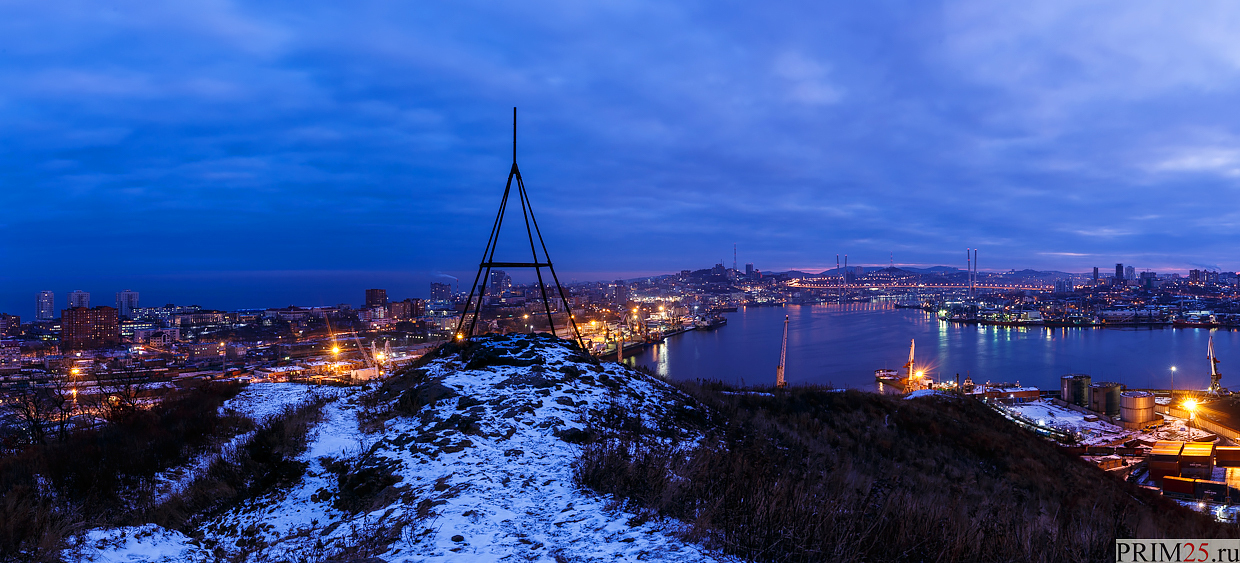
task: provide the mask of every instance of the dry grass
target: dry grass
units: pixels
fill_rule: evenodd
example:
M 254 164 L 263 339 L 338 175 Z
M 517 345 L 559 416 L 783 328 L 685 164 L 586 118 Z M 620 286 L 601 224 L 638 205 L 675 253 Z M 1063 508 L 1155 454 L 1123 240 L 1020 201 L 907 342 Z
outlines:
M 599 419 L 592 431 L 601 438 L 583 448 L 575 469 L 581 485 L 612 496 L 644 517 L 669 516 L 690 523 L 690 537 L 734 555 L 765 561 L 1021 561 L 1108 560 L 1116 537 L 1234 537 L 1237 530 L 1110 476 L 1009 423 L 980 403 L 963 399 L 923 399 L 909 401 L 867 393 L 794 388 L 768 396 L 725 393 L 722 384 L 684 384 L 684 388 L 712 414 L 702 423 L 708 438 L 696 444 L 681 443 L 670 433 L 633 420 Z
M 90 526 L 124 523 L 148 508 L 154 500 L 150 481 L 160 472 L 183 463 L 221 439 L 248 429 L 249 420 L 219 411 L 221 404 L 240 390 L 234 386 L 210 385 L 169 397 L 151 408 L 126 411 L 102 426 L 66 435 L 62 440 L 33 445 L 0 459 L 0 561 L 54 561 L 73 536 Z

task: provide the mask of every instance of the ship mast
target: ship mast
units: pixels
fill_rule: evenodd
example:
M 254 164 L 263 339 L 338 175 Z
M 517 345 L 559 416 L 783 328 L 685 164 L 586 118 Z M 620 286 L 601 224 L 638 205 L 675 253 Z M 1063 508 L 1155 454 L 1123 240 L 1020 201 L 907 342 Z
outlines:
M 776 379 L 776 388 L 782 388 L 786 387 L 785 375 L 785 367 L 787 346 L 789 317 L 790 316 L 786 315 L 784 325 L 780 360 L 777 368 Z

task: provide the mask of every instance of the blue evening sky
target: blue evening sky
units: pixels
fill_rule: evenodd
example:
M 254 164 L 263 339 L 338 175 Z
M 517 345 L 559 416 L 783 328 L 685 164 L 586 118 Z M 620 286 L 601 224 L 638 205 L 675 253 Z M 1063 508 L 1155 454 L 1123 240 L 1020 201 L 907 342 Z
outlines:
M 766 270 L 833 268 L 837 252 L 860 264 L 963 265 L 965 247 L 981 248 L 982 269 L 1032 268 L 1084 271 L 1121 262 L 1162 272 L 1201 267 L 1235 270 L 1240 170 L 1240 5 L 1233 2 L 798 2 L 664 1 L 380 2 L 78 1 L 0 2 L 0 310 L 32 316 L 37 290 L 55 290 L 59 308 L 71 289 L 91 290 L 95 304 L 111 304 L 118 289 L 138 290 L 144 306 L 171 302 L 227 308 L 360 302 L 365 287 L 385 287 L 393 297 L 426 296 L 429 280 L 473 276 L 509 167 L 511 107 L 520 107 L 519 163 L 562 279 L 609 279 L 708 267 L 739 249 L 739 260 Z M 524 259 L 519 239 L 511 238 L 509 258 Z

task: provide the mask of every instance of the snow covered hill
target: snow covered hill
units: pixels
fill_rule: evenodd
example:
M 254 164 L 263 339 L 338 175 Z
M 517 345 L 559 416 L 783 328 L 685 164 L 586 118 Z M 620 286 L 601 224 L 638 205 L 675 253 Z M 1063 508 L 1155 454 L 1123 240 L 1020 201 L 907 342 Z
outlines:
M 480 338 L 464 352 L 447 352 L 377 388 L 314 389 L 288 384 L 254 384 L 231 404 L 262 416 L 316 392 L 334 395 L 300 459 L 308 468 L 296 485 L 282 487 L 209 518 L 188 534 L 151 525 L 91 532 L 86 548 L 66 556 L 87 561 L 212 561 L 217 560 L 326 561 L 376 557 L 385 561 L 572 561 L 609 560 L 712 561 L 722 557 L 677 538 L 675 522 L 639 519 L 572 483 L 572 465 L 587 417 L 614 405 L 658 420 L 673 403 L 684 407 L 685 398 L 664 382 L 613 363 L 594 363 L 568 345 L 549 336 L 513 335 Z

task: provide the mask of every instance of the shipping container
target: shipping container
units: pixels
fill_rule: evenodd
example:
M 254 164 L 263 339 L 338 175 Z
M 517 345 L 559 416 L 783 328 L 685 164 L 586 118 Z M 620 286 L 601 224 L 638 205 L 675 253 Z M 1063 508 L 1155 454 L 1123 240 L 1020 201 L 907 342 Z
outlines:
M 1230 446 L 1217 446 L 1215 450 L 1216 458 L 1216 465 L 1226 467 L 1240 467 L 1240 447 Z
M 1216 502 L 1230 502 L 1230 493 L 1228 485 L 1224 482 L 1213 481 L 1198 479 L 1194 481 L 1195 495 L 1200 498 Z
M 1215 445 L 1207 442 L 1189 442 L 1183 447 L 1180 458 L 1180 467 L 1181 475 L 1188 477 L 1194 477 L 1208 479 L 1212 477 L 1215 458 Z
M 1172 461 L 1160 461 L 1151 459 L 1147 463 L 1151 470 L 1151 471 L 1156 470 L 1178 474 L 1181 469 L 1181 466 L 1178 460 Z
M 1164 478 L 1169 477 L 1178 477 L 1178 472 L 1171 472 L 1160 469 L 1151 468 L 1149 472 L 1150 480 L 1153 483 L 1157 486 L 1161 487 Z
M 1149 459 L 1154 460 L 1167 461 L 1178 460 L 1185 443 L 1180 441 L 1157 441 L 1151 450 Z
M 1172 493 L 1193 496 L 1195 495 L 1195 484 L 1194 479 L 1189 479 L 1172 476 L 1165 476 L 1162 480 L 1162 489 L 1164 493 Z

